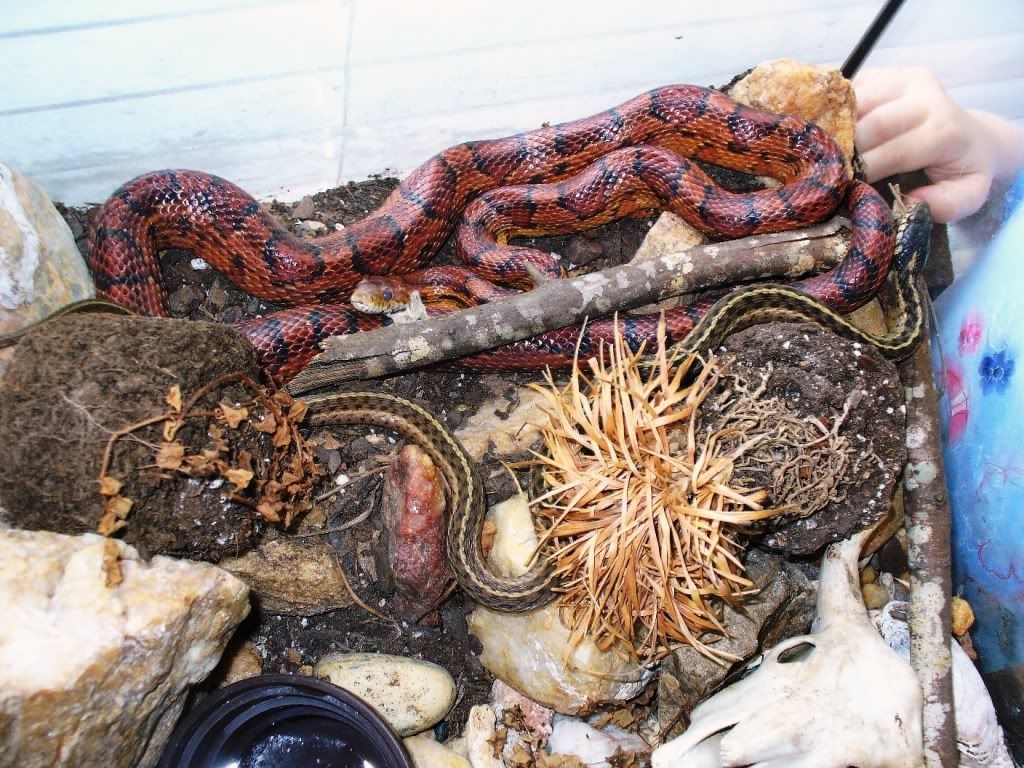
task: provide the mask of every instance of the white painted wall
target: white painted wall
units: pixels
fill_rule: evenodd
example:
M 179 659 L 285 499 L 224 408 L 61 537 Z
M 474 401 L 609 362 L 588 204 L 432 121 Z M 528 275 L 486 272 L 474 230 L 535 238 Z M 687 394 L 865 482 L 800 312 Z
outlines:
M 719 83 L 764 59 L 785 56 L 821 63 L 840 63 L 882 4 L 882 0 L 631 0 L 431 0 L 0 0 L 0 157 L 39 179 L 54 198 L 73 204 L 100 201 L 118 184 L 139 173 L 163 167 L 191 167 L 224 175 L 259 197 L 291 198 L 374 173 L 407 172 L 441 148 L 466 139 L 498 136 L 599 111 L 655 85 L 671 82 Z M 933 68 L 962 103 L 1024 120 L 1024 2 L 1020 0 L 909 0 L 868 64 L 923 64 Z

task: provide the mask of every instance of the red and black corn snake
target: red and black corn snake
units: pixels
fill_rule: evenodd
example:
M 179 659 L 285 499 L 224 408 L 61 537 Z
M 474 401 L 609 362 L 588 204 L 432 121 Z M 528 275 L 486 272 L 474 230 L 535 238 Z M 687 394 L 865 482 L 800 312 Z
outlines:
M 672 209 L 702 229 L 724 238 L 803 227 L 826 217 L 845 200 L 853 224 L 847 257 L 832 271 L 797 283 L 795 288 L 837 312 L 848 312 L 867 301 L 883 283 L 894 251 L 894 223 L 888 207 L 870 186 L 847 178 L 842 152 L 821 128 L 795 117 L 775 115 L 739 105 L 720 92 L 695 86 L 675 85 L 655 89 L 598 115 L 497 140 L 469 142 L 444 150 L 413 171 L 376 211 L 338 233 L 307 241 L 290 234 L 241 189 L 218 177 L 193 171 L 159 171 L 130 180 L 110 197 L 94 220 L 88 258 L 100 296 L 145 315 L 168 313 L 156 255 L 164 248 L 189 248 L 246 292 L 293 308 L 236 325 L 254 343 L 266 372 L 281 383 L 303 368 L 325 337 L 378 327 L 387 321 L 355 312 L 344 302 L 364 276 L 408 273 L 424 265 L 457 226 L 458 250 L 479 275 L 520 286 L 530 278 L 520 263 L 524 259 L 553 275 L 559 270 L 548 255 L 506 244 L 509 237 L 574 231 L 625 216 L 642 216 L 663 208 Z M 465 365 L 484 368 L 536 368 L 570 364 L 578 343 L 579 329 L 562 329 L 460 361 Z M 687 157 L 780 180 L 782 186 L 750 193 L 732 193 L 716 185 Z M 666 316 L 669 341 L 681 341 L 708 307 L 704 304 L 670 311 Z M 627 340 L 634 345 L 654 338 L 656 317 L 624 319 Z M 580 354 L 595 353 L 602 338 L 611 336 L 611 320 L 588 325 Z

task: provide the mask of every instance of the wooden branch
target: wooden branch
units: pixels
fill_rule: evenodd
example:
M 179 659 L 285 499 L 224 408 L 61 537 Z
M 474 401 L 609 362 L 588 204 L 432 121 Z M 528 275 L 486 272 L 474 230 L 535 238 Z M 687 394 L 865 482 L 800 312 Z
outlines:
M 938 400 L 926 327 L 923 341 L 913 356 L 902 363 L 900 371 L 906 393 L 908 461 L 904 472 L 905 506 L 911 583 L 908 621 L 911 640 L 911 663 L 920 681 L 924 698 L 923 720 L 925 759 L 926 768 L 956 768 L 958 757 L 953 700 L 951 641 L 951 517 L 944 469 Z
M 288 385 L 294 395 L 345 381 L 379 377 L 482 351 L 551 330 L 581 324 L 586 318 L 597 318 L 696 291 L 767 279 L 795 278 L 836 265 L 848 247 L 841 231 L 849 223 L 839 217 L 807 229 L 760 236 L 702 246 L 569 279 L 552 281 L 522 295 L 414 323 L 393 325 L 380 329 L 326 340 L 323 352 Z

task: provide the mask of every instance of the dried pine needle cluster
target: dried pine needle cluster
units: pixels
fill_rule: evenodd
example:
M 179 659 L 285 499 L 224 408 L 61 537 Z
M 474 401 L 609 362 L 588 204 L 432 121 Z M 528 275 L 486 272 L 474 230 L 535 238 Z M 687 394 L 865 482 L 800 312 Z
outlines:
M 643 350 L 633 354 L 620 337 L 590 363 L 587 375 L 575 364 L 568 385 L 558 389 L 550 378 L 542 391 L 548 399 L 545 455 L 538 455 L 547 491 L 535 501 L 561 584 L 563 617 L 572 631 L 572 647 L 588 636 L 603 648 L 621 641 L 634 656 L 646 662 L 657 660 L 679 645 L 691 645 L 713 659 L 732 658 L 708 643 L 707 637 L 725 633 L 719 619 L 720 601 L 733 602 L 751 591 L 752 583 L 743 576 L 739 535 L 746 524 L 780 514 L 781 510 L 762 508 L 767 493 L 730 487 L 734 463 L 761 438 L 755 437 L 727 450 L 723 440 L 736 434 L 735 430 L 699 435 L 697 408 L 716 388 L 723 373 L 713 357 L 690 383 L 685 383 L 695 359 L 679 360 L 666 353 L 662 326 L 652 367 L 640 363 Z

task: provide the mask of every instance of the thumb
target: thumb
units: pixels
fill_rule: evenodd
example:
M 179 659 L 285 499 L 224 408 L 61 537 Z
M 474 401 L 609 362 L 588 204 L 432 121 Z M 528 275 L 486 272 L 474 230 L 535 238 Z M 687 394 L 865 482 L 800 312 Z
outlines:
M 973 173 L 951 179 L 940 181 L 929 186 L 916 189 L 908 194 L 909 198 L 929 205 L 933 219 L 939 223 L 955 222 L 976 212 L 986 201 L 992 181 L 986 174 Z

